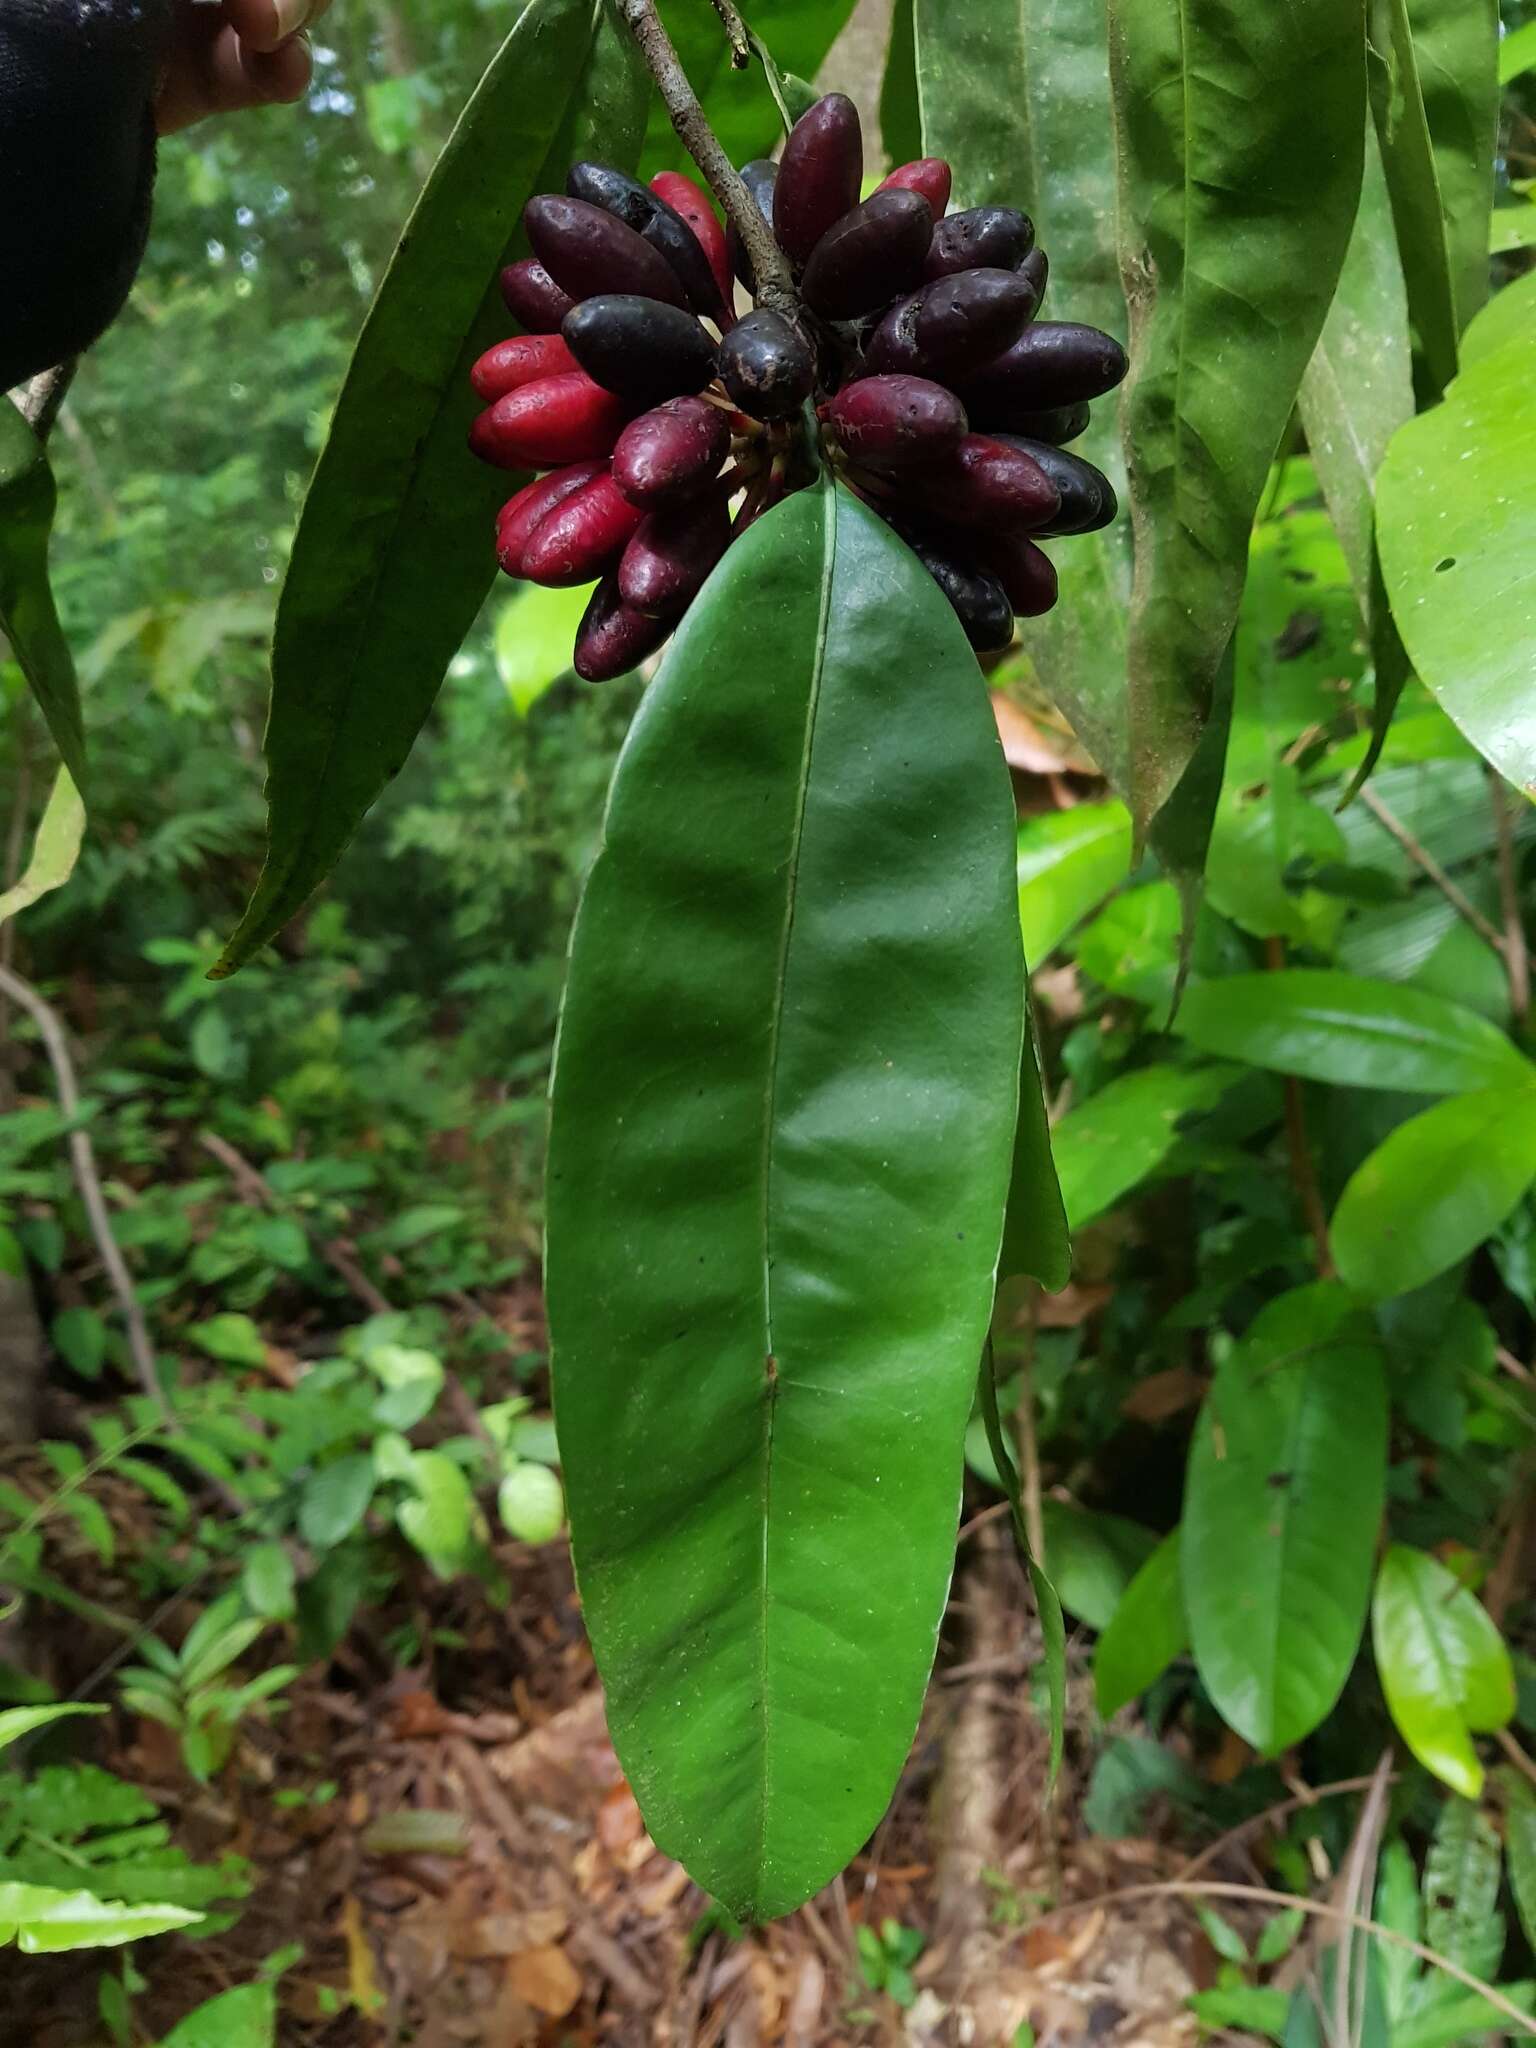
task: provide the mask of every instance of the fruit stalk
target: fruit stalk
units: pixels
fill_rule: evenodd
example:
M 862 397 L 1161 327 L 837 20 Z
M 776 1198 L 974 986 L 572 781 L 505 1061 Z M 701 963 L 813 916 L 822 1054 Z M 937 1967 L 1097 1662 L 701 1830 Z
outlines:
M 778 312 L 793 324 L 799 325 L 799 308 L 789 265 L 723 148 L 712 131 L 652 0 L 620 0 L 620 11 L 655 82 L 676 132 L 714 193 L 749 254 L 757 282 L 757 303 Z

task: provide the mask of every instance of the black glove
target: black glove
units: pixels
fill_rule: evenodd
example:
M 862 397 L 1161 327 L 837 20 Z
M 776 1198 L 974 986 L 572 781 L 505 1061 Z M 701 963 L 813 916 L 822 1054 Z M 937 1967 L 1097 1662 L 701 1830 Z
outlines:
M 169 0 L 0 0 L 0 393 L 88 347 L 121 311 L 142 257 L 148 231 L 155 166 L 153 103 L 170 17 Z

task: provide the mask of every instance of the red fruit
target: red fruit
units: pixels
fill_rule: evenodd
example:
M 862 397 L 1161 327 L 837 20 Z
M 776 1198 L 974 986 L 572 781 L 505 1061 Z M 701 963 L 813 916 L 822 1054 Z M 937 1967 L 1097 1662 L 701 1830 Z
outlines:
M 912 161 L 893 170 L 876 189 L 908 189 L 916 191 L 928 201 L 935 221 L 944 216 L 950 197 L 952 180 L 949 163 L 942 158 L 930 157 Z
M 511 576 L 521 575 L 523 551 L 533 531 L 547 515 L 567 498 L 604 472 L 605 465 L 600 460 L 570 466 L 530 482 L 502 506 L 497 519 L 497 552 L 503 570 Z
M 476 393 L 489 403 L 524 385 L 547 376 L 576 370 L 580 367 L 560 335 L 541 333 L 505 340 L 486 351 L 472 367 L 469 378 Z
M 598 293 L 625 293 L 656 299 L 686 311 L 690 310 L 684 286 L 663 253 L 616 216 L 589 201 L 545 193 L 530 200 L 524 208 L 523 224 L 535 254 L 558 285 L 577 301 Z
M 844 387 L 821 411 L 821 417 L 837 441 L 853 458 L 881 467 L 908 467 L 952 454 L 968 430 L 964 406 L 953 393 L 933 381 L 914 376 L 886 375 L 865 378 Z
M 625 427 L 614 447 L 612 469 L 615 482 L 630 502 L 647 509 L 675 504 L 693 497 L 715 478 L 730 449 L 730 421 L 722 409 L 696 397 L 681 397 L 645 413 Z
M 923 517 L 942 519 L 963 527 L 1000 528 L 1030 528 L 1047 524 L 1060 510 L 1060 493 L 1042 468 L 1022 451 L 979 434 L 970 434 L 941 462 L 901 478 L 902 500 Z
M 469 433 L 472 452 L 492 465 L 507 468 L 553 468 L 609 455 L 629 413 L 623 401 L 579 371 L 549 376 L 511 392 L 478 416 Z
M 573 654 L 573 666 L 578 674 L 588 681 L 606 680 L 626 672 L 659 647 L 672 631 L 672 621 L 654 619 L 624 602 L 615 575 L 610 574 L 597 583 L 578 629 Z
M 1050 559 L 1037 544 L 1023 535 L 1000 535 L 988 543 L 986 551 L 987 564 L 1003 588 L 1015 613 L 1022 617 L 1039 616 L 1050 610 L 1057 601 L 1057 573 Z
M 733 284 L 726 232 L 701 188 L 682 173 L 663 171 L 650 180 L 651 189 L 684 220 L 700 243 L 728 312 L 732 304 Z
M 556 333 L 564 317 L 575 303 L 554 281 L 537 259 L 529 257 L 504 268 L 500 275 L 501 292 L 510 312 L 529 333 Z
M 612 567 L 646 516 L 622 496 L 605 468 L 547 512 L 534 527 L 522 553 L 521 573 L 527 580 L 549 587 L 568 587 L 592 581 Z
M 650 616 L 676 618 L 687 608 L 723 554 L 731 538 L 725 494 L 719 490 L 692 502 L 647 514 L 626 547 L 618 569 L 619 590 L 625 602 Z
M 804 264 L 824 233 L 859 203 L 863 158 L 861 128 L 857 109 L 848 97 L 834 92 L 817 101 L 796 123 L 785 144 L 774 191 L 773 224 L 776 239 L 793 264 Z

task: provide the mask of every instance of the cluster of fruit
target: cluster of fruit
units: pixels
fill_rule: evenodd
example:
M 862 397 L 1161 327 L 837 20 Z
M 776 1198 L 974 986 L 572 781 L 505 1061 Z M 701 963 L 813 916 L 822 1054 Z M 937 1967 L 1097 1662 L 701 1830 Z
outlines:
M 750 252 L 689 178 L 664 172 L 646 186 L 614 168 L 584 161 L 571 169 L 566 194 L 534 197 L 523 216 L 532 255 L 502 272 L 502 294 L 525 334 L 492 347 L 473 367 L 472 383 L 486 405 L 470 432 L 473 452 L 498 467 L 541 471 L 498 515 L 497 554 L 506 573 L 552 587 L 597 583 L 577 633 L 573 665 L 598 681 L 629 669 L 664 642 L 736 534 L 816 473 L 807 441 L 813 403 L 823 451 L 849 486 L 901 533 L 944 591 L 978 652 L 1008 645 L 1017 615 L 1036 616 L 1055 603 L 1056 574 L 1038 539 L 1093 531 L 1116 515 L 1114 492 L 1101 472 L 1063 448 L 1086 427 L 1089 402 L 1121 381 L 1126 358 L 1113 338 L 1084 325 L 1035 321 L 1048 270 L 1027 216 L 990 206 L 949 214 L 950 167 L 931 157 L 899 167 L 862 204 L 863 149 L 857 110 L 842 94 L 822 98 L 794 126 L 779 162 L 748 163 L 741 177 L 797 280 L 798 317 L 764 307 L 737 316 L 736 283 L 756 292 Z

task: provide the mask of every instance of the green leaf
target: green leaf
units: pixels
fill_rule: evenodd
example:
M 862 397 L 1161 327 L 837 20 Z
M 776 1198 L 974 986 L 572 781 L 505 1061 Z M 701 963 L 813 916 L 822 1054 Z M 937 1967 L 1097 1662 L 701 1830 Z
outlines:
M 1505 1846 L 1511 1889 L 1520 1922 L 1528 1944 L 1536 1948 L 1536 1795 L 1529 1782 L 1510 1766 L 1503 1766 L 1498 1774 L 1505 1797 Z
M 1412 1291 L 1475 1250 L 1516 1207 L 1536 1173 L 1536 1087 L 1502 1087 L 1448 1099 L 1400 1125 L 1362 1163 L 1347 1183 L 1329 1224 L 1332 1250 L 1341 1277 L 1359 1293 L 1373 1299 Z
M 1536 67 L 1536 19 L 1503 35 L 1499 43 L 1497 56 L 1498 82 L 1504 84 Z
M 487 469 L 469 454 L 465 438 L 479 404 L 468 383 L 469 366 L 508 326 L 496 274 L 519 241 L 522 205 L 538 189 L 562 190 L 569 161 L 587 155 L 626 165 L 634 160 L 646 101 L 632 42 L 601 0 L 530 0 L 473 95 L 418 200 L 362 331 L 301 518 L 278 612 L 273 651 L 273 697 L 267 735 L 268 855 L 257 889 L 213 974 L 230 975 L 299 909 L 333 866 L 360 820 L 402 764 L 496 572 L 489 540 L 494 511 L 522 479 Z
M 549 1147 L 547 1280 L 559 1433 L 578 1572 L 616 1745 L 655 1839 L 740 1918 L 787 1912 L 840 1868 L 878 1820 L 916 1724 L 952 1561 L 966 1417 L 990 1311 L 1015 1122 L 1023 1016 L 1012 797 L 984 688 L 951 611 L 913 557 L 859 501 L 825 483 L 794 495 L 737 542 L 690 613 L 630 729 L 577 922 L 558 1043 Z
M 550 589 L 529 585 L 502 607 L 496 622 L 494 652 L 499 676 L 517 713 L 523 717 L 560 677 L 570 671 L 574 636 L 591 594 L 590 588 Z
M 1435 390 L 1444 389 L 1456 373 L 1458 328 L 1455 284 L 1438 171 L 1415 50 L 1409 0 L 1367 0 L 1370 42 L 1370 104 L 1380 145 L 1412 322 Z
M 54 1317 L 50 1332 L 55 1349 L 72 1370 L 84 1378 L 92 1380 L 99 1378 L 106 1354 L 107 1328 L 103 1320 L 94 1310 L 81 1306 L 63 1309 Z
M 1302 0 L 1280 9 L 1227 0 L 1170 9 L 1165 0 L 1110 0 L 1110 50 L 1119 157 L 1121 257 L 1130 301 L 1132 362 L 1123 404 L 1138 555 L 1128 639 L 1131 806 L 1141 832 L 1175 792 L 1219 703 L 1221 673 L 1237 617 L 1254 513 L 1339 276 L 1360 195 L 1365 113 L 1364 43 L 1359 13 L 1332 0 Z M 1180 865 L 1198 870 L 1197 843 L 1180 847 Z
M 242 1571 L 241 1588 L 245 1599 L 256 1615 L 271 1620 L 291 1620 L 296 1610 L 294 1564 L 282 1545 L 274 1542 L 259 1545 L 248 1554 Z
M 1390 2048 L 1456 2048 L 1475 2039 L 1510 2038 L 1508 2013 L 1476 1993 L 1466 1991 L 1452 1980 L 1452 1986 L 1432 2003 L 1428 2001 L 1393 2026 Z M 1529 2017 L 1536 2008 L 1536 1984 L 1525 1982 L 1498 1987 L 1507 1999 Z M 1430 1978 L 1435 1985 L 1447 1984 L 1443 1973 Z
M 10 889 L 0 893 L 0 924 L 63 885 L 74 871 L 83 838 L 86 811 L 67 768 L 60 766 L 39 823 L 29 865 Z M 3 496 L 0 496 L 0 517 L 3 517 Z
M 564 1494 L 559 1478 L 545 1466 L 530 1462 L 517 1464 L 503 1479 L 498 1492 L 498 1511 L 503 1525 L 514 1538 L 532 1544 L 547 1543 L 559 1535 L 564 1519 Z
M 1526 203 L 1497 207 L 1489 217 L 1488 250 L 1489 254 L 1504 254 L 1536 245 L 1536 205 Z
M 1536 698 L 1528 685 L 1536 662 L 1536 582 L 1528 572 L 1536 547 L 1536 339 L 1529 312 L 1523 330 L 1486 353 L 1477 348 L 1478 331 L 1487 321 L 1505 322 L 1501 296 L 1468 330 L 1467 365 L 1439 405 L 1404 426 L 1391 443 L 1378 484 L 1379 540 L 1384 577 L 1396 621 L 1415 669 L 1443 709 L 1484 757 L 1529 796 L 1536 792 Z
M 1050 1130 L 1036 1053 L 1032 1023 L 1027 1017 L 1020 1076 L 1019 1103 L 998 1277 L 1000 1283 L 1025 1274 L 1052 1292 L 1065 1286 L 1071 1275 L 1071 1247 L 1062 1195 L 1052 1154 Z
M 1046 1793 L 1055 1785 L 1064 1752 L 1066 1687 L 1065 1626 L 1062 1604 L 1052 1580 L 1032 1553 L 1017 1467 L 1003 1432 L 998 1404 L 994 1353 L 990 1340 L 981 1362 L 978 1384 L 978 1398 L 986 1442 L 997 1481 L 1007 1496 L 1016 1549 L 1030 1577 L 1040 1624 L 1049 1700 L 1050 1741 Z
M 73 1892 L 14 1882 L 0 1882 L 0 1946 L 13 1939 L 25 1954 L 51 1954 L 87 1948 L 112 1947 L 201 1922 L 203 1914 L 166 1904 L 129 1904 L 120 1900 L 104 1899 L 86 1891 Z M 226 2039 L 221 2048 L 231 2048 Z
M 1385 1486 L 1388 1407 L 1384 1367 L 1373 1333 L 1338 1286 L 1318 1282 L 1270 1302 L 1218 1369 L 1191 1446 L 1182 1539 L 1182 1583 L 1191 1641 L 1199 1674 L 1227 1723 L 1264 1754 L 1273 1754 L 1306 1735 L 1326 1717 L 1342 1690 L 1362 1638 Z
M 49 541 L 57 502 L 56 486 L 43 448 L 18 408 L 0 396 L 0 628 L 37 701 L 66 770 L 77 792 L 86 789 L 85 746 L 78 685 L 72 656 L 60 624 L 48 576 Z
M 1108 802 L 1043 813 L 1020 822 L 1017 865 L 1020 915 L 1026 959 L 1032 966 L 1039 966 L 1069 932 L 1093 911 L 1127 874 L 1131 863 L 1131 822 L 1123 804 Z
M 1130 1584 L 1152 1555 L 1158 1541 L 1153 1532 L 1121 1515 L 1083 1510 L 1048 1498 L 1043 1504 L 1042 1517 L 1045 1557 L 1063 1608 L 1093 1629 L 1106 1629 Z
M 266 1344 L 254 1319 L 242 1313 L 224 1312 L 187 1328 L 187 1339 L 212 1358 L 228 1363 L 259 1368 L 266 1363 Z
M 1472 1801 L 1454 1795 L 1442 1802 L 1424 1866 L 1425 1942 L 1438 1953 L 1486 1983 L 1496 1979 L 1505 1943 L 1505 1927 L 1498 1906 L 1502 1861 L 1500 1839 L 1493 1826 Z
M 916 72 L 914 0 L 894 0 L 881 88 L 879 112 L 881 137 L 887 157 L 893 166 L 915 160 L 924 153 L 921 110 Z
M 1467 1799 L 1480 1796 L 1484 1775 L 1470 1736 L 1506 1726 L 1514 1711 L 1515 1687 L 1508 1649 L 1486 1609 L 1442 1563 L 1424 1552 L 1396 1544 L 1389 1549 L 1379 1570 L 1372 1606 L 1373 1645 L 1382 1688 L 1392 1719 L 1413 1753 L 1427 1769 Z
M 1444 228 L 1458 332 L 1465 328 L 1487 300 L 1489 285 L 1488 236 L 1499 125 L 1499 0 L 1408 0 L 1408 12 L 1444 215 Z
M 1051 263 L 1050 305 L 1060 317 L 1094 324 L 1124 342 L 1128 324 L 1115 243 L 1116 195 L 1111 130 L 1108 44 L 1103 0 L 964 0 L 913 0 L 923 148 L 952 162 L 958 206 L 996 203 L 1022 207 L 1031 215 Z M 1118 790 L 1128 786 L 1125 615 L 1131 587 L 1131 521 L 1125 513 L 1108 527 L 1053 552 L 1059 579 L 1058 603 L 1048 615 L 1023 624 L 1023 645 L 1045 689 L 1066 709 L 1076 730 Z M 1106 472 L 1124 502 L 1125 469 L 1116 401 L 1099 402 L 1077 450 Z
M 239 1986 L 216 1996 L 187 2017 L 159 2044 L 159 2048 L 275 2048 L 277 2014 L 275 1985 L 266 1982 Z
M 756 62 L 739 71 L 731 68 L 729 46 L 716 13 L 696 0 L 664 0 L 660 10 L 686 74 L 702 102 L 708 121 L 734 164 L 770 153 L 782 136 L 782 127 L 762 67 Z M 853 8 L 853 0 L 756 0 L 747 11 L 752 29 L 770 45 L 780 71 L 813 79 Z M 696 170 L 659 99 L 653 97 L 645 140 L 646 168 L 674 166 L 697 178 Z
M 7 1748 L 35 1730 L 63 1718 L 84 1715 L 96 1716 L 107 1712 L 106 1706 L 69 1703 L 18 1707 L 0 1710 L 0 1750 Z
M 1181 1534 L 1177 1527 L 1159 1543 L 1128 1584 L 1097 1644 L 1094 1659 L 1095 1694 L 1099 1715 L 1106 1720 L 1144 1692 L 1189 1645 L 1183 1605 L 1180 1556 Z
M 451 1577 L 464 1567 L 474 1528 L 474 1502 L 470 1486 L 460 1466 L 439 1450 L 413 1453 L 410 1475 L 415 1497 L 401 1501 L 395 1517 L 402 1532 L 441 1577 Z
M 1069 1226 L 1074 1232 L 1115 1204 L 1156 1170 L 1177 1142 L 1180 1119 L 1193 1112 L 1211 1108 L 1240 1076 L 1231 1066 L 1196 1068 L 1161 1064 L 1118 1078 L 1065 1115 L 1054 1128 L 1051 1142 Z
M 1439 1095 L 1513 1086 L 1536 1086 L 1536 1072 L 1501 1032 L 1479 1014 L 1410 987 L 1328 970 L 1299 969 L 1232 976 L 1190 988 L 1173 1028 L 1207 1053 L 1334 1085 Z

